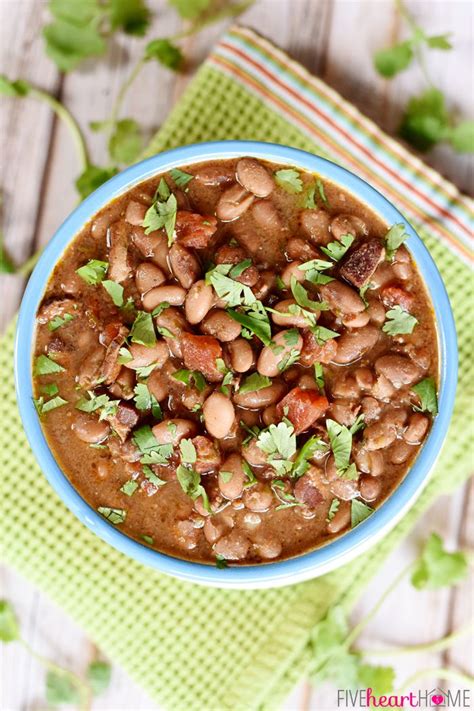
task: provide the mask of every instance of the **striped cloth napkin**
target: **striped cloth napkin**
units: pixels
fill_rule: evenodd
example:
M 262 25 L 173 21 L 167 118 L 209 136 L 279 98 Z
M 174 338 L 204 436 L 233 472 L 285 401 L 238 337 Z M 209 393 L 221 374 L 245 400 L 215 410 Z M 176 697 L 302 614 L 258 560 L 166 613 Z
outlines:
M 472 283 L 468 262 L 472 215 L 470 202 L 449 183 L 381 131 L 341 97 L 268 42 L 246 28 L 236 27 L 215 48 L 150 146 L 148 154 L 187 143 L 223 139 L 249 139 L 278 142 L 309 150 L 349 167 L 379 189 L 401 209 L 423 237 L 441 271 L 450 295 L 458 327 L 460 356 L 459 392 L 452 424 L 438 467 L 419 500 L 393 531 L 360 560 L 319 579 L 275 591 L 224 591 L 203 588 L 171 579 L 130 560 L 94 536 L 63 505 L 40 472 L 26 441 L 16 407 L 13 383 L 13 326 L 5 336 L 0 353 L 0 420 L 3 424 L 0 439 L 2 514 L 0 528 L 3 559 L 37 584 L 82 625 L 103 651 L 122 666 L 168 711 L 239 711 L 268 708 L 274 710 L 309 666 L 311 631 L 335 603 L 350 609 L 385 559 L 436 496 L 451 491 L 468 477 L 470 465 L 469 433 L 463 422 L 472 397 L 472 371 L 467 290 Z

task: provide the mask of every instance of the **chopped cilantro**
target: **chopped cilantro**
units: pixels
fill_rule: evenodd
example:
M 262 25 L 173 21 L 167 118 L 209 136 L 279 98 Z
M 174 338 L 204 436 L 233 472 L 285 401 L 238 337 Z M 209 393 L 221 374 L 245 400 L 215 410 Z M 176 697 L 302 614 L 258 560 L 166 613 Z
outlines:
M 310 329 L 317 341 L 318 345 L 322 345 L 329 340 L 336 338 L 340 336 L 340 334 L 325 327 L 318 325 L 310 327 Z
M 272 380 L 269 377 L 260 375 L 259 373 L 255 372 L 245 378 L 239 388 L 239 393 L 244 394 L 250 392 L 254 392 L 270 386 L 272 384 Z
M 353 432 L 348 428 L 331 419 L 326 419 L 326 426 L 338 474 L 342 474 L 350 467 L 350 459 L 352 447 L 352 436 Z
M 420 407 L 415 406 L 414 410 L 425 411 L 429 411 L 434 417 L 438 412 L 438 406 L 435 380 L 431 377 L 423 380 L 410 388 L 418 395 L 420 402 Z
M 403 309 L 400 305 L 396 305 L 386 313 L 386 320 L 382 328 L 383 332 L 384 332 L 391 336 L 402 334 L 409 334 L 413 332 L 414 327 L 418 324 L 418 320 L 412 315 Z
M 185 172 L 179 169 L 175 168 L 170 171 L 171 178 L 172 178 L 178 187 L 185 187 L 195 176 L 191 174 Z
M 293 425 L 287 421 L 283 421 L 277 424 L 272 424 L 267 428 L 259 433 L 257 440 L 257 446 L 267 455 L 267 460 L 281 476 L 291 471 L 292 466 L 291 458 L 296 454 L 296 438 Z
M 259 338 L 264 345 L 269 345 L 271 341 L 271 326 L 268 315 L 263 304 L 256 300 L 252 305 L 243 307 L 239 310 L 231 309 L 227 309 L 227 313 L 236 321 L 245 327 L 242 333 L 242 337 L 251 337 L 251 333 Z
M 149 545 L 154 545 L 154 541 L 153 537 L 149 536 L 150 535 L 143 534 L 141 537 L 143 541 L 147 543 Z
M 33 400 L 36 409 L 40 417 L 41 416 L 57 408 L 67 404 L 67 400 L 66 400 L 59 396 L 54 397 L 51 399 L 45 402 L 42 396 L 39 398 Z
M 325 385 L 323 365 L 319 362 L 314 362 L 314 374 L 316 383 L 320 392 L 324 395 L 325 389 Z
M 295 277 L 291 277 L 291 291 L 296 301 L 301 307 L 315 311 L 329 310 L 329 305 L 323 301 L 315 301 L 309 298 L 308 292 L 302 284 L 297 281 Z
M 171 246 L 175 237 L 175 228 L 177 212 L 177 201 L 175 195 L 170 193 L 168 198 L 161 197 L 164 195 L 163 184 L 166 185 L 165 181 L 158 187 L 158 194 L 155 198 L 154 202 L 150 207 L 145 215 L 143 225 L 146 234 L 164 228 L 168 238 L 168 245 Z
M 232 479 L 234 475 L 234 473 L 229 471 L 224 471 L 220 470 L 219 475 L 220 479 L 225 483 L 229 483 Z
M 303 188 L 303 184 L 299 172 L 292 168 L 287 169 L 280 169 L 274 173 L 276 183 L 287 192 L 291 194 L 297 194 L 302 192 Z
M 321 251 L 325 253 L 329 257 L 335 261 L 339 261 L 346 253 L 352 244 L 354 240 L 354 236 L 351 234 L 345 234 L 347 235 L 342 235 L 340 241 L 336 240 L 330 243 L 325 247 L 320 247 Z
M 242 273 L 252 265 L 252 259 L 245 259 L 231 268 L 229 272 L 229 276 L 233 279 L 237 279 Z
M 171 443 L 167 444 L 159 444 L 154 435 L 150 426 L 145 425 L 134 431 L 133 436 L 133 440 L 136 445 L 142 454 L 140 461 L 144 464 L 167 464 L 173 452 L 173 446 Z
M 220 569 L 224 569 L 228 567 L 229 567 L 226 559 L 220 554 L 216 554 L 216 568 Z
M 334 266 L 333 262 L 319 259 L 315 259 L 302 263 L 298 268 L 298 269 L 305 272 L 305 279 L 316 285 L 321 284 L 325 284 L 334 280 L 334 278 L 322 273 L 324 271 L 333 267 Z
M 371 515 L 374 511 L 374 509 L 368 506 L 361 501 L 357 499 L 353 499 L 351 502 L 351 527 L 354 528 L 362 522 Z
M 132 480 L 128 480 L 128 481 L 124 483 L 122 487 L 120 489 L 121 492 L 130 497 L 134 494 L 138 487 L 138 483 L 136 481 Z
M 66 313 L 62 316 L 58 315 L 52 318 L 48 323 L 48 330 L 52 332 L 64 326 L 72 321 L 77 315 Z
M 206 379 L 205 381 L 204 377 L 201 372 L 196 370 L 192 371 L 187 369 L 180 369 L 172 374 L 173 379 L 183 383 L 188 386 L 192 387 L 193 383 L 199 392 L 203 392 L 207 386 Z
M 124 289 L 122 285 L 115 282 L 111 280 L 106 280 L 102 281 L 102 287 L 104 287 L 111 298 L 115 306 L 122 307 L 124 303 L 124 299 L 123 297 L 124 293 Z
M 59 393 L 59 389 L 56 383 L 48 383 L 41 387 L 41 391 L 45 394 L 51 397 L 56 395 Z
M 308 460 L 312 458 L 316 451 L 325 451 L 328 447 L 327 443 L 321 438 L 313 434 L 300 449 L 296 458 L 290 475 L 295 478 L 299 478 L 308 470 L 309 466 Z
M 398 248 L 405 242 L 408 237 L 405 230 L 405 225 L 402 223 L 398 223 L 393 225 L 386 234 L 385 238 L 386 260 L 392 262 Z
M 124 522 L 126 518 L 126 512 L 124 509 L 105 507 L 98 507 L 98 512 L 107 519 L 107 520 L 116 525 Z
M 228 276 L 232 269 L 232 265 L 226 264 L 221 264 L 206 273 L 206 283 L 211 284 L 218 296 L 226 301 L 228 307 L 234 307 L 242 305 L 249 306 L 255 302 L 256 298 L 249 287 Z
M 134 389 L 135 394 L 134 399 L 135 404 L 138 410 L 143 411 L 151 410 L 152 414 L 155 419 L 162 419 L 162 411 L 160 405 L 153 394 L 150 391 L 146 383 L 137 383 Z
M 316 181 L 317 186 L 320 197 L 322 201 L 326 207 L 329 207 L 329 202 L 326 196 L 325 192 L 324 185 L 321 179 L 318 178 Z
M 119 348 L 119 353 L 117 361 L 120 364 L 126 364 L 133 360 L 133 356 L 132 355 L 128 349 L 124 347 Z
M 98 284 L 103 281 L 109 266 L 108 262 L 92 259 L 86 264 L 76 270 L 76 272 L 87 284 L 92 285 Z
M 130 333 L 130 340 L 135 343 L 141 344 L 148 347 L 154 346 L 156 342 L 156 335 L 154 327 L 152 315 L 149 313 L 143 311 L 139 311 L 132 326 Z
M 286 354 L 279 362 L 277 367 L 279 372 L 283 372 L 293 365 L 298 361 L 300 354 L 300 350 L 296 349 L 297 348 L 292 348 L 289 353 Z
M 76 409 L 88 413 L 92 413 L 100 410 L 100 420 L 102 420 L 109 416 L 112 416 L 116 414 L 120 400 L 111 400 L 107 394 L 103 394 L 96 396 L 93 391 L 88 391 L 89 398 L 81 398 L 75 405 Z
M 34 369 L 34 374 L 38 376 L 59 373 L 65 371 L 65 368 L 60 365 L 53 360 L 49 357 L 45 355 L 41 355 L 36 358 Z
M 209 512 L 211 511 L 207 493 L 201 483 L 201 476 L 196 470 L 188 466 L 180 465 L 177 470 L 177 478 L 180 485 L 185 494 L 194 500 L 202 496 L 202 499 L 204 508 Z
M 248 463 L 244 458 L 242 461 L 242 468 L 245 474 L 247 479 L 244 485 L 246 487 L 252 486 L 253 484 L 257 483 L 257 480 L 255 476 L 253 471 Z
M 411 581 L 415 588 L 420 589 L 436 589 L 442 587 L 455 585 L 466 577 L 468 570 L 468 563 L 467 556 L 461 552 L 447 552 L 443 547 L 443 542 L 439 535 L 432 533 L 425 543 L 423 547 L 419 561 L 412 575 Z
M 182 439 L 179 445 L 180 452 L 181 456 L 181 462 L 184 464 L 194 464 L 197 460 L 197 454 L 196 449 L 191 439 Z
M 336 498 L 333 498 L 331 502 L 328 512 L 327 518 L 327 522 L 329 522 L 332 520 L 339 509 L 340 505 L 340 501 Z

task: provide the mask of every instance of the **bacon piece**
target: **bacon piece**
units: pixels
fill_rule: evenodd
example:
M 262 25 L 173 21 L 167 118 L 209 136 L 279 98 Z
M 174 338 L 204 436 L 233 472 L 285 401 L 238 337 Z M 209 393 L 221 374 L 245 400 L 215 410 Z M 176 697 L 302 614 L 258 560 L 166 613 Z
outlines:
M 310 508 L 313 509 L 325 499 L 317 486 L 319 470 L 312 466 L 303 476 L 299 478 L 294 487 L 294 495 L 297 501 L 304 504 Z
M 128 403 L 121 403 L 118 406 L 115 415 L 110 415 L 106 418 L 119 437 L 122 443 L 124 443 L 132 429 L 135 427 L 139 420 L 139 416 L 135 408 Z
M 360 288 L 367 283 L 382 260 L 385 255 L 385 250 L 381 242 L 375 239 L 363 243 L 352 251 L 341 266 L 340 273 L 344 278 L 358 288 Z
M 304 330 L 302 334 L 303 336 L 303 348 L 300 355 L 300 362 L 305 366 L 311 366 L 316 362 L 318 362 L 326 364 L 332 361 L 336 354 L 337 350 L 337 343 L 335 339 L 330 339 L 323 344 L 319 345 L 315 336 L 310 330 Z
M 176 220 L 175 228 L 178 241 L 184 246 L 199 249 L 203 249 L 207 247 L 217 228 L 217 220 L 214 216 L 202 215 L 185 210 L 178 210 Z
M 197 336 L 193 334 L 184 333 L 181 338 L 181 345 L 185 367 L 191 370 L 197 370 L 203 374 L 206 380 L 213 382 L 220 382 L 223 378 L 223 374 L 217 367 L 216 361 L 223 358 L 223 354 L 221 346 L 216 338 L 209 336 Z
M 309 428 L 315 421 L 321 417 L 329 406 L 329 402 L 325 396 L 320 395 L 318 391 L 311 389 L 304 389 L 295 387 L 277 404 L 277 416 L 281 419 L 284 415 L 292 423 L 295 429 L 295 434 L 299 434 Z
M 193 438 L 192 441 L 196 449 L 197 456 L 197 460 L 194 467 L 199 474 L 206 473 L 214 470 L 218 468 L 221 462 L 221 456 L 215 443 L 207 437 L 199 435 Z
M 399 304 L 405 311 L 410 311 L 414 304 L 414 296 L 399 286 L 394 285 L 383 288 L 381 292 L 381 300 L 386 307 L 392 307 Z

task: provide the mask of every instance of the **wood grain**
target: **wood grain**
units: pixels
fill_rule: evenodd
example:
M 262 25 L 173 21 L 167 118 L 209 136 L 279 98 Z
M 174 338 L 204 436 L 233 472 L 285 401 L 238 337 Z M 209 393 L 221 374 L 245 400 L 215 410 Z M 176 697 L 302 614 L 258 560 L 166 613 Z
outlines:
M 405 26 L 389 0 L 258 0 L 241 21 L 270 38 L 326 81 L 387 131 L 395 132 L 405 100 L 423 88 L 423 77 L 415 67 L 389 83 L 377 76 L 371 63 L 373 51 L 407 35 Z M 0 103 L 0 188 L 3 195 L 2 225 L 9 251 L 18 263 L 45 244 L 78 200 L 72 183 L 80 170 L 69 137 L 47 108 L 30 100 L 18 101 L 3 99 Z M 122 37 L 114 42 L 103 62 L 91 63 L 63 79 L 45 56 L 40 34 L 47 8 L 43 0 L 0 0 L 0 71 L 12 78 L 23 76 L 56 95 L 69 106 L 85 129 L 90 121 L 107 117 L 119 86 L 141 53 L 141 41 Z M 453 629 L 472 615 L 472 580 L 453 591 L 417 593 L 406 583 L 364 633 L 360 644 L 370 648 L 428 641 Z M 430 35 L 451 31 L 456 50 L 450 53 L 432 52 L 429 61 L 435 83 L 446 93 L 449 106 L 465 116 L 473 115 L 474 91 L 467 80 L 473 57 L 473 3 L 460 0 L 412 0 L 406 4 Z M 23 624 L 24 637 L 40 652 L 78 671 L 84 670 L 95 649 L 75 623 L 40 592 L 10 569 L 0 570 L 1 595 L 13 600 Z M 185 73 L 176 76 L 152 63 L 144 68 L 140 81 L 130 90 L 121 116 L 137 116 L 150 136 L 160 125 L 211 48 L 230 22 L 224 21 L 183 43 L 188 60 Z M 354 622 L 364 614 L 395 573 L 415 554 L 418 544 L 430 530 L 438 530 L 454 546 L 474 546 L 474 492 L 466 487 L 454 496 L 440 500 L 421 520 L 413 534 L 395 551 L 374 580 L 354 612 Z M 7 647 L 1 667 L 0 707 L 6 711 L 38 711 L 44 707 L 44 672 L 18 645 Z M 114 665 L 112 686 L 92 707 L 112 711 L 152 711 L 159 708 Z M 466 639 L 444 654 L 386 660 L 395 664 L 400 680 L 422 666 L 449 663 L 468 671 L 472 663 L 472 643 Z M 448 147 L 437 148 L 424 158 L 465 191 L 474 191 L 472 157 L 455 155 Z M 336 709 L 334 688 L 312 689 L 305 681 L 296 688 L 285 705 L 286 711 Z M 18 308 L 25 281 L 18 276 L 0 276 L 0 328 L 4 328 Z M 182 24 L 164 0 L 152 0 L 155 11 L 151 36 L 165 36 L 180 29 Z M 98 164 L 107 162 L 102 135 L 89 133 L 91 153 Z

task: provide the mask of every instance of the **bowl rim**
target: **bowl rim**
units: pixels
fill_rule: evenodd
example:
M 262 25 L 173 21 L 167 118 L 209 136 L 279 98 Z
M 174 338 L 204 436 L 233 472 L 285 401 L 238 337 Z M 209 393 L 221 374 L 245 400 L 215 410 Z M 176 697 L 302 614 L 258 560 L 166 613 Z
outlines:
M 302 150 L 278 144 L 255 141 L 214 141 L 175 148 L 143 160 L 111 178 L 83 201 L 66 219 L 54 234 L 40 258 L 29 280 L 20 306 L 15 343 L 15 383 L 20 414 L 29 443 L 44 474 L 62 501 L 90 530 L 115 548 L 137 561 L 166 573 L 192 582 L 223 587 L 270 587 L 308 579 L 341 565 L 368 546 L 372 540 L 389 529 L 422 489 L 434 464 L 446 434 L 453 408 L 457 381 L 457 343 L 454 319 L 446 289 L 431 255 L 411 225 L 391 202 L 365 181 L 350 171 L 326 159 Z M 256 565 L 221 569 L 210 565 L 172 557 L 133 540 L 98 514 L 77 492 L 62 471 L 50 450 L 33 403 L 32 364 L 36 312 L 53 269 L 70 243 L 92 216 L 108 203 L 137 184 L 166 170 L 203 161 L 231 158 L 245 155 L 302 168 L 336 183 L 365 203 L 389 224 L 403 223 L 409 236 L 407 244 L 420 272 L 431 299 L 435 315 L 439 347 L 439 411 L 428 437 L 409 472 L 388 499 L 366 520 L 340 537 L 314 550 L 286 560 Z

